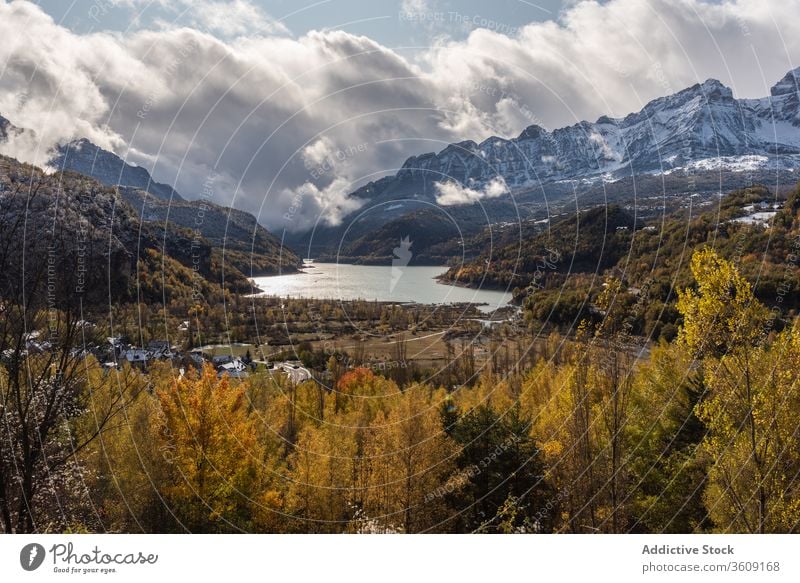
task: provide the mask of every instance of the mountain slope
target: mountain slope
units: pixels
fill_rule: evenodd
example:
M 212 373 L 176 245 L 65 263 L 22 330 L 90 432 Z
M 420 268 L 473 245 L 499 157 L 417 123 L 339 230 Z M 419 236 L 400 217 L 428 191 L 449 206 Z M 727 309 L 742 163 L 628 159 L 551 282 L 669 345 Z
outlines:
M 214 204 L 205 200 L 187 201 L 169 185 L 154 181 L 146 169 L 129 164 L 115 154 L 99 147 L 88 140 L 81 138 L 58 148 L 49 166 L 61 171 L 70 171 L 91 177 L 105 185 L 116 188 L 133 208 L 152 232 L 161 231 L 161 239 L 168 240 L 176 230 L 187 229 L 193 232 L 195 237 L 204 240 L 214 248 L 214 261 L 250 276 L 267 275 L 297 271 L 301 261 L 295 253 L 257 222 L 251 214 L 235 209 Z M 5 141 L 11 132 L 31 131 L 18 129 L 6 119 L 0 116 L 0 142 Z
M 81 310 L 108 310 L 109 304 L 140 303 L 144 305 L 164 304 L 179 315 L 196 306 L 214 306 L 231 299 L 230 294 L 248 294 L 254 291 L 252 282 L 218 246 L 193 229 L 184 228 L 170 221 L 162 223 L 141 220 L 138 212 L 119 194 L 119 190 L 104 185 L 90 177 L 70 171 L 50 173 L 0 154 L 0 258 L 5 276 L 0 287 L 0 298 L 14 299 L 10 293 L 35 287 L 24 283 L 31 278 L 51 278 L 50 271 L 57 273 L 57 305 L 80 302 Z M 265 271 L 277 268 L 270 257 L 249 256 L 241 261 L 249 269 L 251 262 L 266 261 Z M 290 252 L 284 251 L 284 256 L 293 257 Z
M 59 147 L 50 165 L 59 170 L 71 170 L 94 178 L 107 185 L 112 186 L 130 187 L 148 192 L 154 196 L 166 200 L 184 200 L 171 186 L 154 181 L 149 173 L 145 168 L 129 164 L 115 154 L 99 147 L 85 139 L 80 139 Z
M 514 139 L 491 137 L 480 143 L 468 140 L 452 144 L 440 151 L 409 157 L 395 175 L 369 183 L 351 194 L 368 202 L 344 220 L 341 227 L 327 228 L 293 239 L 298 246 L 308 246 L 318 256 L 331 256 L 340 245 L 352 255 L 356 239 L 381 240 L 381 229 L 425 208 L 444 206 L 438 199 L 448 184 L 485 195 L 477 202 L 467 196 L 462 204 L 447 204 L 447 212 L 470 218 L 463 230 L 467 236 L 477 222 L 487 225 L 527 219 L 561 201 L 630 202 L 639 196 L 671 191 L 707 194 L 766 181 L 794 184 L 793 170 L 800 168 L 800 69 L 794 69 L 773 86 L 769 96 L 759 99 L 735 99 L 731 90 L 713 78 L 671 95 L 652 100 L 640 111 L 621 118 L 600 117 L 596 122 L 584 122 L 551 131 L 533 124 Z M 511 195 L 485 196 L 488 186 L 499 181 Z
M 246 292 L 252 289 L 249 280 L 232 267 L 223 273 L 213 259 L 214 248 L 209 242 L 173 225 L 163 232 L 140 222 L 133 208 L 120 198 L 115 190 L 85 176 L 72 172 L 45 174 L 40 169 L 0 155 L 0 260 L 4 275 L 0 289 L 0 298 L 18 301 L 30 290 L 39 289 L 53 306 L 78 305 L 83 309 L 108 309 L 109 302 L 169 303 L 180 298 L 185 307 L 197 303 L 201 297 L 211 304 L 221 301 L 227 291 Z
M 529 188 L 548 181 L 588 179 L 604 175 L 619 178 L 634 172 L 669 172 L 679 168 L 703 168 L 703 162 L 733 169 L 743 164 L 764 168 L 772 165 L 796 167 L 800 153 L 799 68 L 790 72 L 771 89 L 771 96 L 760 99 L 736 99 L 729 88 L 712 79 L 669 96 L 656 99 L 646 105 L 640 112 L 616 119 L 603 116 L 593 123 L 586 121 L 550 132 L 536 125 L 530 126 L 515 139 L 492 137 L 478 144 L 470 140 L 451 145 L 437 153 L 429 153 L 409 158 L 394 178 L 365 188 L 363 194 L 368 196 L 370 188 L 381 193 L 399 189 L 399 182 L 407 182 L 426 175 L 426 192 L 435 191 L 435 182 L 451 180 L 474 188 L 500 176 L 511 190 Z
M 62 146 L 51 164 L 56 167 L 68 169 L 93 177 L 107 185 L 118 187 L 125 200 L 131 204 L 144 221 L 163 226 L 170 224 L 195 231 L 217 248 L 215 252 L 218 258 L 245 274 L 256 276 L 296 271 L 300 261 L 297 255 L 257 222 L 251 214 L 235 209 L 214 204 L 205 200 L 186 200 L 170 186 L 155 182 L 145 169 L 128 164 L 117 156 L 84 139 Z
M 690 209 L 680 209 L 666 216 L 643 221 L 634 219 L 630 212 L 616 205 L 600 206 L 556 222 L 552 227 L 537 234 L 530 233 L 506 245 L 488 249 L 474 260 L 450 269 L 442 278 L 462 285 L 500 287 L 513 290 L 517 301 L 541 302 L 549 310 L 566 292 L 570 302 L 577 297 L 583 302 L 602 291 L 603 276 L 613 275 L 634 289 L 646 289 L 654 306 L 646 310 L 657 315 L 665 304 L 673 305 L 675 298 L 672 289 L 687 287 L 691 282 L 688 262 L 692 249 L 711 244 L 726 257 L 736 257 L 741 270 L 756 282 L 755 291 L 762 301 L 776 302 L 782 280 L 793 290 L 800 285 L 797 266 L 789 261 L 792 240 L 798 236 L 797 210 L 800 206 L 800 187 L 793 190 L 784 209 L 781 200 L 766 188 L 757 186 L 732 192 L 698 215 Z M 749 220 L 747 215 L 762 209 L 775 216 L 769 223 L 760 224 Z M 790 302 L 792 308 L 799 304 L 794 290 L 779 302 Z M 571 309 L 564 313 L 574 315 L 576 311 Z
M 225 263 L 250 276 L 256 276 L 296 272 L 301 262 L 299 257 L 270 232 L 259 224 L 253 215 L 233 208 L 220 206 L 207 201 L 165 200 L 150 196 L 144 191 L 122 187 L 121 194 L 143 220 L 159 229 L 169 224 L 196 232 L 212 244 L 220 258 L 224 257 Z

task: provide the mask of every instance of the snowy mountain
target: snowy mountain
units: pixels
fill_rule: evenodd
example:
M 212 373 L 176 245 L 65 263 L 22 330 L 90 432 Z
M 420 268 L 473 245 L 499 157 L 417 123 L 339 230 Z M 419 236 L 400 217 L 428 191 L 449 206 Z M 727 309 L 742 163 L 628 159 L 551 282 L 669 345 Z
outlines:
M 768 179 L 773 184 L 778 170 L 782 182 L 796 183 L 794 169 L 800 169 L 800 67 L 788 73 L 771 89 L 770 96 L 758 99 L 735 99 L 730 88 L 712 79 L 650 102 L 640 111 L 617 119 L 606 116 L 551 131 L 533 124 L 514 139 L 491 137 L 479 143 L 469 140 L 451 144 L 439 152 L 410 157 L 396 174 L 367 184 L 351 194 L 367 203 L 336 227 L 320 227 L 312 233 L 292 235 L 290 241 L 315 256 L 358 255 L 363 248 L 383 240 L 383 225 L 405 224 L 410 236 L 425 240 L 427 233 L 414 233 L 405 218 L 435 210 L 445 222 L 455 222 L 468 235 L 473 225 L 501 224 L 531 217 L 545 205 L 580 199 L 582 205 L 604 204 L 612 199 L 626 205 L 637 197 L 664 194 L 688 197 L 691 193 L 740 188 Z
M 409 158 L 394 178 L 367 185 L 353 194 L 373 200 L 386 192 L 395 191 L 426 198 L 436 194 L 436 183 L 453 181 L 471 189 L 484 187 L 500 177 L 512 192 L 532 188 L 550 181 L 617 179 L 641 173 L 669 173 L 678 170 L 751 170 L 755 168 L 793 168 L 800 165 L 800 72 L 799 68 L 790 72 L 771 89 L 771 95 L 760 99 L 736 99 L 729 88 L 712 79 L 649 103 L 640 111 L 621 118 L 600 117 L 596 122 L 584 122 L 551 131 L 532 124 L 514 139 L 492 137 L 480 143 L 465 141 L 450 145 L 438 153 L 429 153 Z

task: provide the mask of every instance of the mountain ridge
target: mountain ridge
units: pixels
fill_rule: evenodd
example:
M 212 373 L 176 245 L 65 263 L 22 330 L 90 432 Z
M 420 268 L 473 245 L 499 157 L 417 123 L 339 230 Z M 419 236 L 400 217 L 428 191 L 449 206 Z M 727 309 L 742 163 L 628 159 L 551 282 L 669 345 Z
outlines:
M 394 175 L 386 176 L 354 190 L 350 196 L 367 202 L 343 220 L 341 225 L 293 237 L 291 242 L 307 247 L 322 256 L 331 255 L 338 246 L 349 252 L 368 241 L 370 228 L 376 241 L 383 240 L 382 227 L 429 206 L 474 213 L 472 219 L 482 218 L 485 225 L 526 219 L 549 210 L 554 202 L 597 198 L 596 190 L 602 190 L 602 199 L 634 200 L 638 193 L 637 183 L 664 191 L 675 190 L 671 184 L 654 185 L 649 177 L 666 177 L 690 194 L 738 188 L 762 181 L 794 183 L 793 172 L 800 167 L 800 67 L 789 72 L 771 88 L 768 97 L 752 99 L 734 97 L 732 89 L 712 78 L 648 102 L 640 110 L 618 118 L 602 115 L 594 122 L 584 121 L 551 131 L 533 123 L 513 138 L 489 137 L 480 142 L 468 139 L 452 143 L 441 149 L 408 157 Z M 464 189 L 466 196 L 445 201 L 442 190 Z M 490 187 L 499 180 L 507 192 L 499 195 Z M 372 225 L 363 225 L 367 213 Z
M 109 186 L 130 187 L 145 191 L 159 198 L 166 200 L 185 200 L 174 188 L 167 184 L 155 181 L 147 170 L 143 167 L 130 164 L 114 153 L 96 145 L 86 138 L 82 138 L 57 147 L 56 153 L 49 165 L 59 170 L 70 170 L 92 177 Z
M 394 178 L 405 179 L 420 173 L 440 176 L 470 187 L 487 183 L 491 178 L 501 177 L 511 190 L 535 186 L 545 181 L 587 179 L 611 173 L 611 177 L 622 177 L 631 171 L 646 172 L 675 170 L 685 164 L 707 159 L 743 156 L 800 156 L 800 109 L 798 83 L 800 67 L 789 72 L 771 88 L 769 96 L 755 99 L 737 99 L 730 88 L 715 79 L 710 79 L 669 95 L 650 100 L 641 110 L 616 119 L 603 115 L 594 122 L 584 121 L 550 131 L 535 124 L 528 126 L 515 138 L 490 137 L 479 143 L 469 139 L 453 143 L 437 152 L 430 152 L 408 157 Z M 799 162 L 793 158 L 787 161 L 794 167 Z M 793 131 L 787 132 L 787 123 Z
M 58 172 L 74 172 L 94 179 L 106 186 L 116 189 L 127 203 L 131 205 L 143 222 L 161 230 L 164 239 L 169 238 L 175 229 L 189 230 L 215 248 L 215 254 L 241 273 L 251 277 L 296 272 L 301 262 L 298 256 L 273 234 L 259 224 L 253 215 L 242 210 L 215 204 L 206 200 L 187 200 L 170 185 L 155 181 L 144 167 L 131 165 L 116 154 L 98 146 L 87 139 L 83 138 L 59 146 L 49 165 Z M 0 141 L 6 140 L 11 132 L 30 132 L 31 130 L 19 128 L 0 115 Z

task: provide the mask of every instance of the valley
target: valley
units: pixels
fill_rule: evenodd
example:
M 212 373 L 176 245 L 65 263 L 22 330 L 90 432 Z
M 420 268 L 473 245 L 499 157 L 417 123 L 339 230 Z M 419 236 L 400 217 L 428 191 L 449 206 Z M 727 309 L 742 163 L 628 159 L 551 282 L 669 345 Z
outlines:
M 0 155 L 0 524 L 4 532 L 301 533 L 789 533 L 800 525 L 800 416 L 800 182 L 800 69 L 794 69 L 770 89 L 770 97 L 741 99 L 713 78 L 650 101 L 636 113 L 550 130 L 531 124 L 515 137 L 460 141 L 350 184 L 321 139 L 302 150 L 307 167 L 293 177 L 306 195 L 265 189 L 264 216 L 218 203 L 237 199 L 239 183 L 212 173 L 193 191 L 155 179 L 152 172 L 77 135 L 52 147 L 42 167 Z M 0 148 L 35 133 L 0 117 Z M 306 203 L 319 205 L 319 217 L 294 221 Z

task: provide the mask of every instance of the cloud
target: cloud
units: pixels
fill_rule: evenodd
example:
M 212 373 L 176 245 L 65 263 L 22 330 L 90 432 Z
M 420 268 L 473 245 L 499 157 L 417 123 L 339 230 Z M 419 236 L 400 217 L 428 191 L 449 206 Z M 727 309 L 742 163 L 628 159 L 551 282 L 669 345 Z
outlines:
M 621 160 L 621 156 L 612 149 L 601 134 L 595 132 L 591 132 L 588 137 L 589 140 L 594 146 L 601 153 L 603 158 L 607 160 Z
M 129 7 L 136 10 L 137 20 L 141 21 L 144 14 L 148 13 L 158 26 L 163 29 L 177 28 L 187 26 L 228 38 L 246 35 L 259 35 L 290 34 L 285 24 L 273 18 L 249 0 L 110 0 L 114 5 Z
M 429 0 L 402 0 L 401 5 L 401 11 L 407 13 L 425 13 L 432 12 L 431 4 Z
M 712 77 L 729 84 L 740 98 L 769 95 L 769 87 L 787 71 L 800 63 L 799 23 L 785 20 L 800 7 L 800 1 L 760 2 L 755 0 L 715 3 L 693 0 L 640 2 L 635 0 L 612 0 L 604 3 L 585 1 L 562 11 L 559 20 L 531 24 L 510 36 L 486 29 L 474 30 L 464 42 L 451 41 L 432 48 L 422 56 L 430 70 L 446 72 L 453 103 L 462 102 L 452 113 L 452 127 L 517 127 L 523 119 L 538 118 L 549 128 L 563 127 L 584 119 L 593 120 L 603 114 L 622 116 L 638 110 L 650 100 Z
M 502 177 L 496 177 L 481 188 L 475 189 L 465 187 L 453 181 L 441 182 L 436 182 L 434 185 L 437 191 L 436 202 L 443 206 L 449 206 L 469 204 L 473 204 L 487 198 L 496 198 L 510 192 Z
M 341 178 L 336 178 L 322 189 L 309 181 L 294 189 L 288 189 L 283 193 L 285 198 L 291 198 L 295 204 L 283 215 L 285 229 L 292 231 L 305 231 L 314 228 L 316 221 L 313 217 L 318 217 L 322 214 L 325 218 L 323 224 L 334 226 L 341 224 L 343 217 L 361 207 L 365 201 L 350 195 L 354 185 L 348 180 Z M 309 205 L 313 212 L 308 212 Z
M 156 0 L 165 16 L 160 28 L 78 34 L 58 25 L 32 2 L 0 2 L 0 113 L 16 125 L 35 130 L 35 138 L 13 144 L 13 156 L 42 165 L 55 144 L 83 136 L 149 169 L 159 181 L 171 183 L 188 198 L 198 197 L 209 174 L 225 177 L 214 199 L 255 213 L 263 224 L 274 229 L 301 229 L 317 223 L 333 224 L 362 203 L 347 195 L 356 187 L 397 171 L 408 156 L 442 149 L 449 142 L 515 135 L 532 123 L 553 129 L 606 114 L 620 116 L 639 109 L 649 100 L 714 76 L 730 86 L 740 98 L 768 95 L 769 87 L 800 62 L 800 0 L 731 0 L 721 4 L 696 0 L 633 0 L 585 1 L 563 9 L 557 20 L 531 24 L 511 33 L 511 28 L 474 29 L 465 40 L 437 39 L 427 48 L 407 50 L 385 48 L 368 37 L 333 30 L 292 37 L 283 26 L 248 0 L 202 0 L 202 4 Z M 439 193 L 446 200 L 469 200 L 493 193 L 472 185 L 461 191 Z M 141 8 L 141 0 L 123 0 Z
M 306 165 L 309 170 L 328 164 L 332 164 L 336 154 L 336 150 L 335 146 L 331 140 L 324 136 L 304 148 L 302 152 L 302 157 Z
M 172 4 L 185 5 L 192 19 L 192 24 L 200 28 L 219 33 L 225 36 L 238 36 L 255 33 L 264 34 L 288 34 L 289 30 L 284 24 L 273 19 L 252 3 L 246 0 L 235 0 L 231 2 L 224 2 L 205 0 L 200 2 L 183 0 Z

